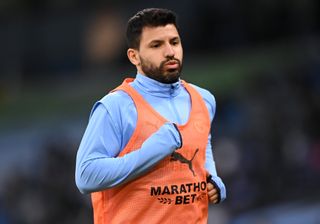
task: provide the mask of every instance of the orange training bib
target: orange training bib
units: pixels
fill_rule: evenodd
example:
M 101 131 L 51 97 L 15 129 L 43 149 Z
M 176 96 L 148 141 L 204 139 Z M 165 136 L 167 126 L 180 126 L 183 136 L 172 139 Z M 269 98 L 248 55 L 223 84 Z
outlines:
M 201 95 L 192 87 L 182 80 L 182 83 L 190 95 L 191 99 L 191 110 L 189 118 L 186 124 L 178 126 L 183 140 L 183 147 L 175 151 L 172 155 L 168 156 L 143 175 L 129 182 L 110 189 L 98 192 L 92 193 L 92 201 L 94 212 L 94 224 L 121 224 L 125 223 L 134 224 L 165 224 L 169 223 L 176 224 L 207 224 L 208 201 L 206 185 L 205 155 L 207 142 L 210 129 L 210 123 L 209 114 Z M 137 124 L 132 136 L 127 144 L 120 154 L 120 157 L 124 155 L 140 148 L 142 144 L 149 136 L 155 132 L 167 121 L 146 102 L 140 94 L 136 91 L 129 84 L 134 79 L 126 79 L 115 91 L 124 91 L 131 97 L 137 110 Z

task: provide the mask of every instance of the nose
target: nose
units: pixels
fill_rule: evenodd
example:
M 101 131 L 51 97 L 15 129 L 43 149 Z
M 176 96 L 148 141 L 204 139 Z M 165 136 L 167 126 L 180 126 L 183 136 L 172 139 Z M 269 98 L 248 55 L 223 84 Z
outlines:
M 166 43 L 165 52 L 165 57 L 173 57 L 175 54 L 175 52 L 172 45 L 168 43 L 167 45 Z

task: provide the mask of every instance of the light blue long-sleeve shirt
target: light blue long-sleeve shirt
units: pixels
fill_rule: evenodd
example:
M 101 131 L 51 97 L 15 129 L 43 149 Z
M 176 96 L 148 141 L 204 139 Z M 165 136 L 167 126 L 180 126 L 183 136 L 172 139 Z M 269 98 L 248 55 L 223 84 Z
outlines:
M 110 188 L 131 180 L 147 171 L 181 145 L 179 134 L 172 124 L 175 123 L 181 125 L 187 122 L 191 107 L 190 97 L 186 89 L 182 86 L 180 81 L 172 84 L 164 84 L 149 78 L 143 75 L 137 74 L 136 78 L 130 85 L 160 114 L 166 119 L 172 123 L 167 123 L 148 139 L 143 143 L 140 149 L 129 153 L 122 157 L 117 157 L 127 144 L 133 133 L 136 125 L 137 117 L 137 113 L 134 103 L 129 95 L 122 91 L 112 92 L 104 97 L 94 105 L 90 115 L 89 122 L 79 147 L 76 162 L 76 173 L 75 177 L 77 186 L 82 193 L 88 193 Z M 211 147 L 211 135 L 209 135 L 206 150 L 206 158 L 205 167 L 211 175 L 212 179 L 219 189 L 222 202 L 226 198 L 226 190 L 222 181 L 217 175 Z M 208 91 L 199 87 L 192 85 L 202 96 L 210 114 L 210 121 L 212 122 L 215 112 L 216 104 L 213 95 Z

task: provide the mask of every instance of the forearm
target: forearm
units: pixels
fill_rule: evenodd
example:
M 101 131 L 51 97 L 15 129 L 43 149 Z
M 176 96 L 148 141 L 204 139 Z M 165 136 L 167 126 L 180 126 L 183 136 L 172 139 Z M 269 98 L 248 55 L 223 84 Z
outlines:
M 172 124 L 165 124 L 162 129 L 155 133 L 142 144 L 141 148 L 127 154 L 122 157 L 110 157 L 99 153 L 95 154 L 91 154 L 91 156 L 83 157 L 81 155 L 81 149 L 77 157 L 76 172 L 76 183 L 79 189 L 83 193 L 88 193 L 98 191 L 116 186 L 133 179 L 144 173 L 164 158 L 172 153 L 177 148 L 181 145 L 179 134 L 173 126 Z
M 220 199 L 219 201 L 222 202 L 226 197 L 226 188 L 222 180 L 217 174 L 215 163 L 213 156 L 211 145 L 211 142 L 210 144 L 208 143 L 206 151 L 206 160 L 205 167 L 206 169 L 209 173 L 211 179 L 214 183 L 213 184 L 217 187 L 219 191 Z

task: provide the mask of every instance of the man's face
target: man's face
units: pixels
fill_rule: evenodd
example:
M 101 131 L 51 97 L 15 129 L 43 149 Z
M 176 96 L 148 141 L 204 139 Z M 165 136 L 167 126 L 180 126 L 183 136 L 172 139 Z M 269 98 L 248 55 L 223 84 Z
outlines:
M 138 51 L 138 55 L 140 63 L 136 65 L 139 72 L 151 78 L 163 83 L 173 83 L 179 80 L 181 70 L 182 70 L 183 51 L 182 47 L 180 37 L 176 28 L 173 24 L 169 24 L 165 26 L 153 27 L 147 27 L 143 28 L 140 43 L 140 47 Z

